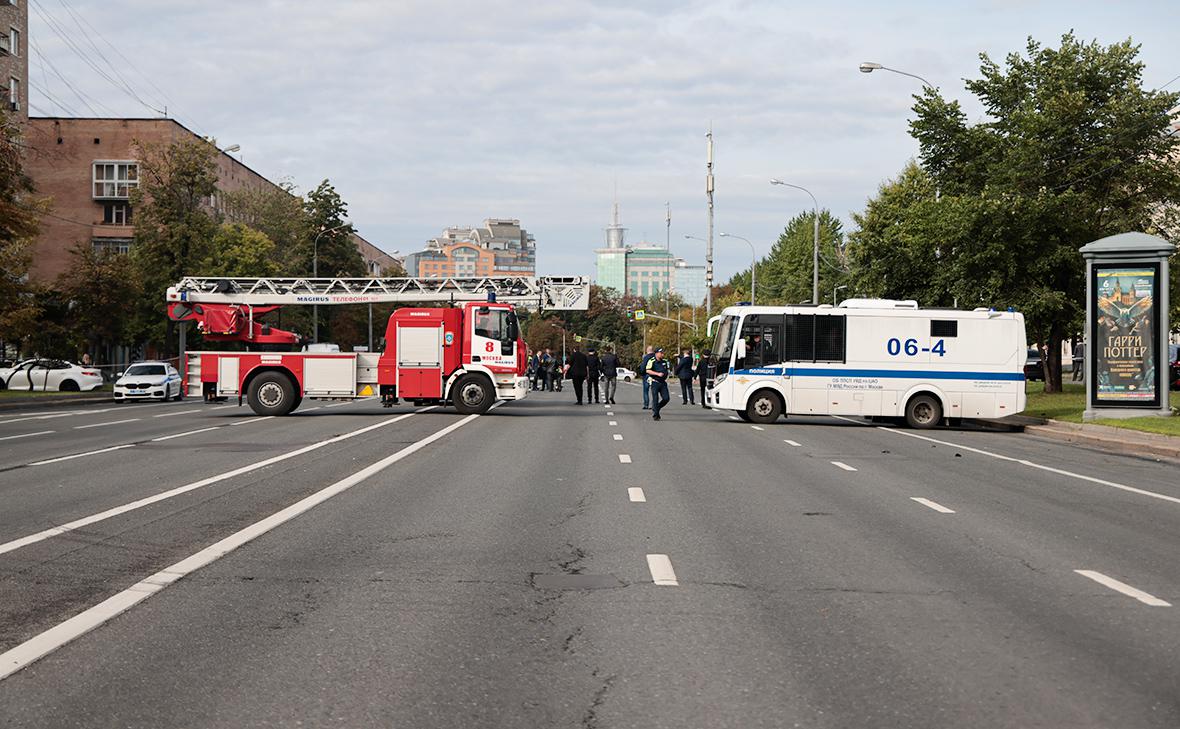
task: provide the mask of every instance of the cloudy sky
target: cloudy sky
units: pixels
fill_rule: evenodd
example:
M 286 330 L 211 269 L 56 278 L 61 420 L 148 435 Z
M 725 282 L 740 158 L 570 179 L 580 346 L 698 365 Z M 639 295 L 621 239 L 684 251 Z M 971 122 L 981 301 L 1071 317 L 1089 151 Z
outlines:
M 892 73 L 859 74 L 858 63 L 869 60 L 917 74 L 965 102 L 962 79 L 977 76 L 979 52 L 1001 56 L 1022 48 L 1028 35 L 1051 45 L 1067 30 L 1108 43 L 1131 37 L 1143 46 L 1147 85 L 1159 86 L 1180 73 L 1175 3 L 989 0 L 800 2 L 621 0 L 238 0 L 228 4 L 172 0 L 29 0 L 33 115 L 154 116 L 159 108 L 225 146 L 240 144 L 245 162 L 273 180 L 289 179 L 305 190 L 330 177 L 350 205 L 351 218 L 362 234 L 386 250 L 410 252 L 448 225 L 475 224 L 487 217 L 516 217 L 537 237 L 540 274 L 592 274 L 616 187 L 629 241 L 665 241 L 664 205 L 672 204 L 672 246 L 680 256 L 703 261 L 704 245 L 683 237 L 705 235 L 705 133 L 712 127 L 716 144 L 716 230 L 749 237 L 765 253 L 789 217 L 811 206 L 805 194 L 767 185 L 772 176 L 807 187 L 850 227 L 852 214 L 916 152 L 905 128 L 918 81 Z M 716 239 L 717 280 L 749 264 L 749 249 L 740 242 Z M 110 73 L 104 59 L 120 69 L 123 80 Z

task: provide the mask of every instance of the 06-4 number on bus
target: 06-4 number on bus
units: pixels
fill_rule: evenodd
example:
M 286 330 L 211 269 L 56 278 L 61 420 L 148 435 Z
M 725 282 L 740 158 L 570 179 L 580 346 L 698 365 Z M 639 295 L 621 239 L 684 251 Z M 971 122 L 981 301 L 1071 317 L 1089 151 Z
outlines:
M 898 356 L 903 353 L 908 356 L 915 356 L 920 352 L 934 353 L 941 357 L 945 355 L 945 342 L 941 339 L 937 340 L 933 346 L 929 348 L 919 348 L 917 339 L 910 338 L 903 341 L 898 338 L 892 338 L 887 341 L 886 349 L 889 355 L 894 356 Z

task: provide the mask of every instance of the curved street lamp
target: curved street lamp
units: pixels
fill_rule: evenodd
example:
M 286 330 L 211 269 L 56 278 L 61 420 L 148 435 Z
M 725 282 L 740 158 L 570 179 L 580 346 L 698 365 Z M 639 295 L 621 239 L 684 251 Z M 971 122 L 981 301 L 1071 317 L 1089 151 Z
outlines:
M 323 235 L 348 226 L 350 223 L 343 223 L 331 228 L 323 229 L 316 235 L 313 241 L 313 278 L 318 278 L 318 241 Z M 313 330 L 313 342 L 318 343 L 318 303 L 313 306 L 313 317 L 314 321 Z
M 751 277 L 751 293 L 750 302 L 751 306 L 755 305 L 756 279 L 756 253 L 753 244 L 746 238 L 725 232 L 721 232 L 719 237 L 725 237 L 734 238 L 746 242 L 749 246 L 752 254 Z
M 878 63 L 872 62 L 862 62 L 858 69 L 863 73 L 871 73 L 876 70 L 882 70 L 891 72 L 910 77 L 921 81 L 925 87 L 933 89 L 935 86 L 922 77 L 908 72 L 886 67 Z
M 818 203 L 814 195 L 804 187 L 785 182 L 776 178 L 770 179 L 770 184 L 788 187 L 802 191 L 809 195 L 813 201 L 814 220 L 813 229 L 813 283 L 812 302 L 819 302 L 818 280 L 819 246 L 819 222 Z

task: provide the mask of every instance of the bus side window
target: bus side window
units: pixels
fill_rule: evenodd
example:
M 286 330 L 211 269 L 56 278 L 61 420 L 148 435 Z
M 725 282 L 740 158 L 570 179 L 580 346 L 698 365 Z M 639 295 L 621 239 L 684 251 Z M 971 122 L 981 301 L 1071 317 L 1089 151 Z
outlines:
M 742 327 L 741 337 L 745 345 L 745 355 L 743 361 L 736 364 L 740 368 L 753 368 L 769 366 L 778 363 L 781 359 L 779 348 L 779 326 L 767 326 L 761 322 L 766 318 L 755 315 L 746 317 Z

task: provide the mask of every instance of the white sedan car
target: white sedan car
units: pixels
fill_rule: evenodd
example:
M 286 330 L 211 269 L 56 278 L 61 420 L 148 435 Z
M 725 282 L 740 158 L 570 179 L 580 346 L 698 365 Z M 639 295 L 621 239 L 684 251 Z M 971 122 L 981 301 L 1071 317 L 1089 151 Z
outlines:
M 139 362 L 131 365 L 114 384 L 114 397 L 116 401 L 159 399 L 166 402 L 173 398 L 182 399 L 184 395 L 184 388 L 181 376 L 171 364 L 164 362 Z
M 632 382 L 637 376 L 635 372 L 625 367 L 617 367 L 617 377 L 625 382 Z
M 19 362 L 14 367 L 0 370 L 0 389 L 73 392 L 95 390 L 103 385 L 103 379 L 100 369 L 82 366 L 67 361 L 46 359 L 31 359 Z

